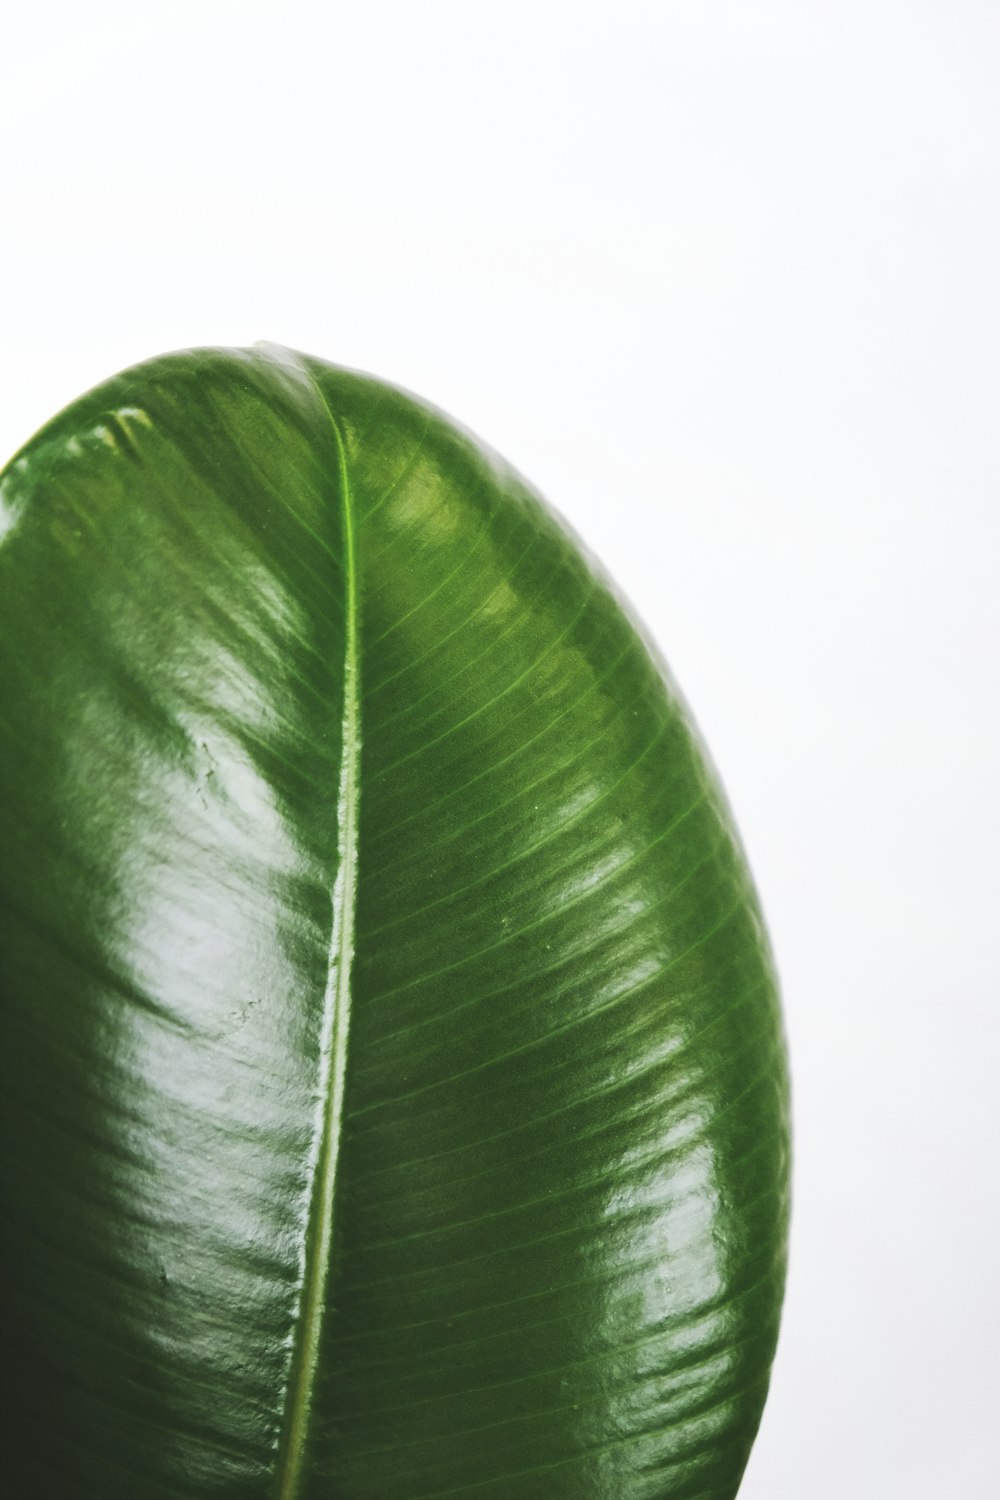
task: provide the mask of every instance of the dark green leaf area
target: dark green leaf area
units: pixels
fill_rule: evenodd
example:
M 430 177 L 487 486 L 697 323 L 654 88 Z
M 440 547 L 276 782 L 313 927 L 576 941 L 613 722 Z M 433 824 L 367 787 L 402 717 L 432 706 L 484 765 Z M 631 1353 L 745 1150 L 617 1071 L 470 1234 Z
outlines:
M 787 1209 L 787 1096 L 776 988 L 756 900 L 725 804 L 677 692 L 599 573 L 537 497 L 496 455 L 433 409 L 376 381 L 268 347 L 170 356 L 119 376 L 56 419 L 5 470 L 0 491 L 0 1003 L 2 1007 L 6 1467 L 17 1495 L 42 1500 L 722 1500 L 735 1494 L 763 1405 L 780 1308 Z

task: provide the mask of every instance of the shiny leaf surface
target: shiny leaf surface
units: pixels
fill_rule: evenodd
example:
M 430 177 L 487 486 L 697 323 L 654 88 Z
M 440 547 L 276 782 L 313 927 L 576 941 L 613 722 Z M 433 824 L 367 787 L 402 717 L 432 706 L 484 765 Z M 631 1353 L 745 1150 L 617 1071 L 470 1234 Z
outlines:
M 431 407 L 369 378 L 270 347 L 172 355 L 127 372 L 84 398 L 40 433 L 4 472 L 0 494 L 0 998 L 3 1021 L 4 1468 L 18 1500 L 708 1500 L 736 1493 L 764 1399 L 781 1300 L 787 1203 L 787 1106 L 783 1047 L 772 970 L 757 904 L 724 801 L 669 677 L 596 570 L 534 493 L 494 454 Z

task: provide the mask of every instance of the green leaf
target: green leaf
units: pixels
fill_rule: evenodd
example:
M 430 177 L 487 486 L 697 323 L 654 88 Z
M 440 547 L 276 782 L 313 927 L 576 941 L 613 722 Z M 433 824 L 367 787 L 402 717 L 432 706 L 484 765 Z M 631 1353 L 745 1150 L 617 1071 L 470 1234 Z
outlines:
M 759 910 L 725 803 L 670 679 L 603 579 L 534 492 L 494 454 L 431 407 L 374 380 L 270 347 L 174 354 L 129 371 L 84 398 L 42 431 L 4 471 L 0 501 L 0 990 L 3 1020 L 4 1470 L 18 1500 L 707 1500 L 735 1494 L 764 1401 L 782 1294 L 787 1201 L 787 1092 L 775 984 Z

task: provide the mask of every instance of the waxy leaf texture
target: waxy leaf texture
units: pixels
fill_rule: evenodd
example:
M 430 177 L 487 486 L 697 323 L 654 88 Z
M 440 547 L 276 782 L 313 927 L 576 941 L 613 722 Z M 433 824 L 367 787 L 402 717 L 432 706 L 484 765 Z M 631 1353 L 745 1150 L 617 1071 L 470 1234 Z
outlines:
M 173 354 L 128 371 L 81 399 L 25 446 L 0 480 L 0 1014 L 3 1032 L 3 1474 L 17 1500 L 719 1500 L 736 1493 L 764 1402 L 781 1304 L 787 1219 L 788 1091 L 775 981 L 758 905 L 724 799 L 672 680 L 599 571 L 529 486 L 488 448 L 430 406 L 376 380 L 271 346 Z

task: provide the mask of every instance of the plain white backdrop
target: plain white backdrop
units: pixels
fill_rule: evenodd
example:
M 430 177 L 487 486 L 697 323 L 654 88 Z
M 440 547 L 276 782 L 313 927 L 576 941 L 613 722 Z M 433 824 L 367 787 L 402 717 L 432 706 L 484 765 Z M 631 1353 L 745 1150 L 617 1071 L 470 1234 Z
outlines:
M 352 4 L 212 0 L 86 5 L 37 0 L 0 22 L 0 462 L 64 403 L 129 363 L 184 345 L 274 340 L 395 380 L 432 399 L 494 444 L 536 483 L 601 557 L 660 642 L 694 708 L 732 799 L 765 903 L 782 973 L 795 1088 L 796 1192 L 790 1287 L 771 1397 L 740 1500 L 990 1500 L 1000 1473 L 998 1002 L 1000 371 L 1000 7 L 995 0 L 504 0 L 358 0 Z

